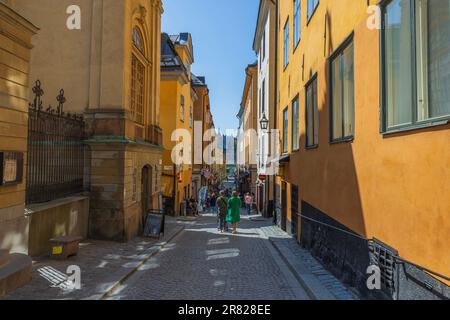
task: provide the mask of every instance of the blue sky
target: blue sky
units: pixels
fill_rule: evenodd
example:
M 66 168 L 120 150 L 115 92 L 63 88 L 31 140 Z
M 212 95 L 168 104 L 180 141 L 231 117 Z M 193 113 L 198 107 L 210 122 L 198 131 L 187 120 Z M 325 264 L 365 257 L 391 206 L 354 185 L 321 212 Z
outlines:
M 210 90 L 211 103 L 216 129 L 237 129 L 238 123 L 236 116 L 239 110 L 245 77 L 245 69 L 247 65 L 256 61 L 256 57 L 252 49 L 253 40 L 259 4 L 259 0 L 163 0 L 164 10 L 162 25 L 162 31 L 171 34 L 176 34 L 182 32 L 191 32 L 193 39 L 195 62 L 191 69 L 194 74 L 205 77 Z

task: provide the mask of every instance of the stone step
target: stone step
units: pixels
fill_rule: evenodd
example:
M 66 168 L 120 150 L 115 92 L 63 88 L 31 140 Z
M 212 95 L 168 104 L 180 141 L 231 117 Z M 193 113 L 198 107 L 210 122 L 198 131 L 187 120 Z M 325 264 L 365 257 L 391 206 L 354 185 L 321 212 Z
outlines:
M 32 261 L 30 257 L 26 255 L 22 254 L 8 254 L 8 262 L 4 265 L 0 267 L 0 297 L 1 297 L 15 290 L 31 281 L 32 273 Z
M 7 264 L 9 260 L 9 251 L 5 250 L 0 250 L 0 267 L 1 267 Z

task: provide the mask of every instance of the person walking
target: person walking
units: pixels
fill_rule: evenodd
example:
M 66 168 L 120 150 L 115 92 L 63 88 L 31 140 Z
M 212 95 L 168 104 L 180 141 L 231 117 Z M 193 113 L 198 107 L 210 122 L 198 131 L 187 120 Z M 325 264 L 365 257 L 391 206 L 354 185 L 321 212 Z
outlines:
M 232 196 L 228 201 L 228 208 L 227 222 L 231 223 L 233 228 L 233 234 L 237 234 L 237 226 L 240 221 L 240 212 L 242 205 L 238 192 L 234 191 L 232 194 Z
M 216 206 L 217 198 L 216 193 L 213 192 L 210 199 L 210 208 L 211 206 L 212 213 L 217 213 L 216 210 Z
M 250 193 L 247 193 L 245 196 L 245 203 L 247 211 L 247 213 L 250 217 L 252 211 L 253 199 L 253 198 Z
M 228 231 L 228 227 L 226 219 L 227 218 L 228 208 L 228 199 L 226 196 L 225 191 L 220 191 L 220 195 L 217 200 L 216 205 L 218 209 L 217 213 L 218 215 L 218 231 L 222 233 L 226 232 Z

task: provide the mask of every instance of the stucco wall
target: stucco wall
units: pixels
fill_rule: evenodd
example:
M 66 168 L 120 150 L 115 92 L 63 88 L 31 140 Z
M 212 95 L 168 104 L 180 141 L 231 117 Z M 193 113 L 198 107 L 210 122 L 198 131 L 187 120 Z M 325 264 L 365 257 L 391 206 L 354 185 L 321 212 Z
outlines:
M 302 31 L 300 45 L 295 52 L 290 49 L 290 66 L 283 73 L 282 58 L 279 64 L 280 109 L 278 127 L 282 128 L 281 116 L 283 108 L 288 105 L 291 114 L 291 101 L 298 93 L 300 104 L 300 151 L 292 153 L 290 162 L 286 169 L 283 179 L 299 186 L 299 197 L 350 229 L 367 238 L 377 238 L 398 250 L 401 256 L 423 266 L 448 275 L 450 256 L 449 244 L 450 226 L 450 201 L 446 195 L 450 193 L 450 151 L 447 144 L 450 139 L 450 125 L 385 136 L 380 134 L 379 41 L 379 31 L 367 29 L 367 3 L 362 1 L 344 0 L 320 1 L 318 9 L 306 28 L 306 2 L 302 1 Z M 354 30 L 355 98 L 355 139 L 352 143 L 329 144 L 329 101 L 327 59 Z M 314 73 L 318 73 L 319 147 L 314 150 L 305 150 L 305 85 Z M 292 17 L 291 3 L 282 2 L 280 9 L 280 18 L 283 23 L 288 14 Z M 280 29 L 280 53 L 283 48 L 283 35 Z M 291 130 L 292 119 L 290 119 L 289 134 Z M 369 1 L 372 5 L 378 1 Z M 292 49 L 292 36 L 290 43 Z

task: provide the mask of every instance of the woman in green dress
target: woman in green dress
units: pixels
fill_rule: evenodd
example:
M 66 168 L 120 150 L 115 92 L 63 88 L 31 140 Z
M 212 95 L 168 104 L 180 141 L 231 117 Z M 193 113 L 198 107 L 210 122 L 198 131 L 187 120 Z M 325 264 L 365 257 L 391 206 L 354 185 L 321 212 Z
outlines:
M 229 208 L 227 218 L 227 222 L 231 223 L 233 228 L 233 234 L 237 234 L 237 225 L 239 221 L 240 223 L 240 212 L 242 205 L 240 198 L 238 196 L 238 192 L 234 191 L 231 198 L 228 201 L 228 206 Z

